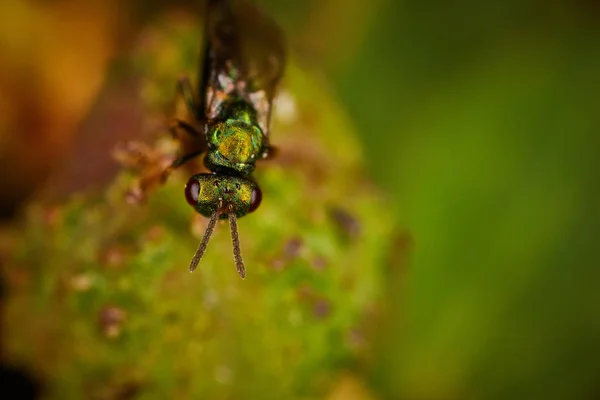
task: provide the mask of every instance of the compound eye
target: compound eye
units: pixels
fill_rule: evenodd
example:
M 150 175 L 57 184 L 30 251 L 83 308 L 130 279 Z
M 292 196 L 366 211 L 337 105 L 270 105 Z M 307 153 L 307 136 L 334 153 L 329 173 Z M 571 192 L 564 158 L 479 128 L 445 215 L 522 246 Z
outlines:
M 255 211 L 259 206 L 262 200 L 262 192 L 258 186 L 256 186 L 253 191 L 251 195 L 251 201 L 250 206 L 248 210 L 249 213 Z
M 197 206 L 198 201 L 200 186 L 198 180 L 193 177 L 186 183 L 185 189 L 185 193 L 186 201 L 193 207 Z

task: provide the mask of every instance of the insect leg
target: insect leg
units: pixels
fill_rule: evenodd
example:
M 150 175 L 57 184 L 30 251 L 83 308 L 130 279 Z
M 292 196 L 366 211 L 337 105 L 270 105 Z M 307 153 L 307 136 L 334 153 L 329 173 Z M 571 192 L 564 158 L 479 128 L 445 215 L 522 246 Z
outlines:
M 200 155 L 205 151 L 201 150 L 198 150 L 200 151 L 195 151 L 178 158 L 172 162 L 172 163 L 169 167 L 170 169 L 174 169 L 178 168 L 189 161 Z
M 199 110 L 197 102 L 193 93 L 192 87 L 189 79 L 187 76 L 183 76 L 178 80 L 177 87 L 177 94 L 181 96 L 186 104 L 187 108 L 189 112 L 195 119 L 200 120 Z
M 271 160 L 275 158 L 279 152 L 279 148 L 275 146 L 268 143 L 267 144 L 264 151 L 262 155 L 261 156 L 263 160 Z
M 191 138 L 195 139 L 202 138 L 201 134 L 198 130 L 188 123 L 182 120 L 178 119 L 174 119 L 171 123 L 170 128 L 169 126 L 170 131 L 174 138 L 178 138 L 178 130 L 182 130 L 186 132 Z
M 164 183 L 168 178 L 174 169 L 176 169 L 180 167 L 189 161 L 195 158 L 200 155 L 205 151 L 200 150 L 199 151 L 195 151 L 178 158 L 173 161 L 168 167 L 163 170 L 161 177 L 161 181 Z

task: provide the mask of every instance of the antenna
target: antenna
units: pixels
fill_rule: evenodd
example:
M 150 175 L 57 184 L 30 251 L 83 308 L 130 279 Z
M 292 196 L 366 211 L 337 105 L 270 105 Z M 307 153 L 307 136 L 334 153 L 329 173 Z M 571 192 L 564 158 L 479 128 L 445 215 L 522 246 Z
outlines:
M 230 207 L 229 218 L 231 233 L 233 248 L 234 259 L 239 276 L 244 279 L 246 275 L 246 271 L 241 255 L 239 239 L 237 227 L 237 219 L 235 214 Z
M 209 223 L 202 240 L 190 264 L 190 272 L 193 272 L 197 267 L 206 249 L 220 213 L 221 207 L 221 201 L 219 206 L 216 210 L 211 216 Z

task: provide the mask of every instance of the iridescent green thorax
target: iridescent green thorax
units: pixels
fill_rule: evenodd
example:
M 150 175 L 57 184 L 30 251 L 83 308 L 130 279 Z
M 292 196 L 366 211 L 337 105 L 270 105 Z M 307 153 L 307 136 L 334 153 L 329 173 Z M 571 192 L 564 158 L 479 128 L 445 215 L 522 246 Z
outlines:
M 250 104 L 240 98 L 224 103 L 218 116 L 208 125 L 207 132 L 208 151 L 204 161 L 209 170 L 231 170 L 247 176 L 254 170 L 256 161 L 261 158 L 265 147 L 265 139 L 256 118 L 256 112 Z
M 212 174 L 195 174 L 188 183 L 188 186 L 192 185 L 191 190 L 191 194 L 196 202 L 195 209 L 201 214 L 206 217 L 210 217 L 218 208 L 220 203 L 222 213 L 219 218 L 227 218 L 228 211 L 234 211 L 237 217 L 245 216 L 250 210 L 253 200 L 253 193 L 257 187 L 256 183 L 245 178 Z M 194 185 L 196 181 L 198 185 Z

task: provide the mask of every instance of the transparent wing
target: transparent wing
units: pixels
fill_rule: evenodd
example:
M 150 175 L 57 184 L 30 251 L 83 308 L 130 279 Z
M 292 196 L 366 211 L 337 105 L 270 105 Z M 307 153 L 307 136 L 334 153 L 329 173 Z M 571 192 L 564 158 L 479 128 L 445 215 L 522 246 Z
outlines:
M 277 86 L 284 72 L 285 54 L 284 35 L 277 24 L 248 0 L 207 0 L 207 6 L 205 28 L 205 48 L 203 54 L 203 67 L 201 72 L 199 93 L 202 98 L 200 106 L 208 119 L 215 118 L 224 99 L 233 94 L 237 94 L 253 104 L 257 112 L 259 124 L 264 133 L 268 136 L 271 108 Z

